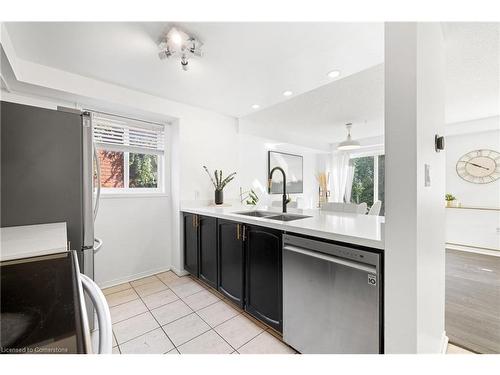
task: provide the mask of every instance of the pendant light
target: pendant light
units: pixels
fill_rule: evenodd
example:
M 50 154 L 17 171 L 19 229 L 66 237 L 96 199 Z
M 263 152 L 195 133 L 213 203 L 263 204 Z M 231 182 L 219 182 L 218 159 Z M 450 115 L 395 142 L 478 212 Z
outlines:
M 345 141 L 339 143 L 337 147 L 337 150 L 353 150 L 358 149 L 362 146 L 360 146 L 360 142 L 352 139 L 351 134 L 350 132 L 352 127 L 352 123 L 347 123 L 346 125 L 347 133 L 347 137 Z

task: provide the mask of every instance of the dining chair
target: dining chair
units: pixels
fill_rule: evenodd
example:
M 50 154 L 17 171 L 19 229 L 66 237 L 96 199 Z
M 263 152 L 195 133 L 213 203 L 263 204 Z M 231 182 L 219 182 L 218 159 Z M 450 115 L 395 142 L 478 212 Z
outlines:
M 327 211 L 342 212 L 344 211 L 344 203 L 338 202 L 326 202 L 328 203 L 323 203 L 321 206 L 321 210 Z
M 368 215 L 373 215 L 378 216 L 380 213 L 382 202 L 379 200 L 378 200 L 374 202 L 370 209 L 368 213 Z

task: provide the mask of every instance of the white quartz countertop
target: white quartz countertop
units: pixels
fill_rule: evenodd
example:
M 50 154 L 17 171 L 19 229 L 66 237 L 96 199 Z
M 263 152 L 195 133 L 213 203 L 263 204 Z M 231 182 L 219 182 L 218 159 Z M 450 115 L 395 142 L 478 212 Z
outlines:
M 306 210 L 289 209 L 287 213 L 307 215 L 312 217 L 286 222 L 258 217 L 240 215 L 236 212 L 257 210 L 262 211 L 273 211 L 280 215 L 281 210 L 276 208 L 261 207 L 254 209 L 243 206 L 233 206 L 225 207 L 188 204 L 181 206 L 181 211 L 251 224 L 282 230 L 287 232 L 306 235 L 379 249 L 384 249 L 383 233 L 384 217 L 337 212 L 328 212 L 314 209 Z
M 65 222 L 57 223 L 8 227 L 1 228 L 1 236 L 0 241 L 1 245 L 0 252 L 0 261 L 9 260 L 27 257 L 38 256 L 63 252 L 67 251 L 67 231 Z

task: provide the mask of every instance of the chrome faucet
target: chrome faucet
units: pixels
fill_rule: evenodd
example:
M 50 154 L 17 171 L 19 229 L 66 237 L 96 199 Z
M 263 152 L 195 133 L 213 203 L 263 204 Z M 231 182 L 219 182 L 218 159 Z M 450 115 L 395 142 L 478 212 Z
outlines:
M 287 197 L 286 190 L 286 175 L 284 171 L 281 167 L 277 166 L 270 171 L 268 179 L 268 183 L 269 193 L 271 190 L 273 173 L 277 170 L 278 170 L 282 173 L 283 179 L 283 186 L 282 205 L 282 212 L 285 213 L 287 212 L 287 205 L 290 201 L 291 200 Z

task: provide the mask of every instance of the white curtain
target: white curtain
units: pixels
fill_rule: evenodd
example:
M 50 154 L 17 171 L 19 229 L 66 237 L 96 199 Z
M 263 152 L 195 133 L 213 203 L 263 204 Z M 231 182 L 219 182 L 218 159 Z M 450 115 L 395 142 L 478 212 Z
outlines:
M 332 154 L 331 171 L 331 179 L 332 187 L 331 196 L 333 202 L 350 202 L 354 169 L 350 161 L 349 153 L 345 152 L 340 152 Z
M 354 173 L 354 167 L 353 163 L 349 160 L 347 170 L 346 186 L 345 190 L 344 199 L 345 197 L 345 202 L 351 202 L 351 194 L 353 181 Z

